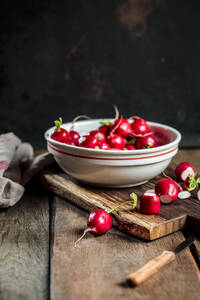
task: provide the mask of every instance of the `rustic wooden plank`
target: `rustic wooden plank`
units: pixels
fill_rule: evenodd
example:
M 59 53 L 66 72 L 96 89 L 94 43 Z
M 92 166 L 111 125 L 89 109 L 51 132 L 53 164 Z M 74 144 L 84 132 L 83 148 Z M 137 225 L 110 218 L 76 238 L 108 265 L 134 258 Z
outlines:
M 114 225 L 123 230 L 132 234 L 148 240 L 152 240 L 174 232 L 183 228 L 186 223 L 187 215 L 192 216 L 198 219 L 200 218 L 200 204 L 196 197 L 190 197 L 192 198 L 182 200 L 178 199 L 170 205 L 162 205 L 160 213 L 157 215 L 149 215 L 141 214 L 138 209 L 132 210 L 128 204 L 114 213 Z M 79 183 L 61 171 L 53 172 L 46 171 L 41 174 L 41 183 L 58 195 L 68 200 L 89 211 L 95 208 L 112 208 L 117 205 L 128 200 L 130 192 L 135 192 L 139 197 L 148 189 L 154 188 L 155 184 L 162 176 L 158 176 L 147 183 L 143 185 L 136 187 L 120 189 L 114 189 L 90 187 Z M 174 162 L 167 170 L 168 174 L 174 173 Z
M 196 240 L 192 246 L 191 247 L 191 251 L 197 265 L 200 270 L 200 240 Z M 199 279 L 200 277 L 200 272 L 199 274 Z
M 127 275 L 140 267 L 148 261 L 158 255 L 164 250 L 172 250 L 185 239 L 181 232 L 150 242 L 145 242 L 112 228 L 106 235 L 95 237 L 89 234 L 74 249 L 74 243 L 86 226 L 86 220 L 88 214 L 67 202 L 55 196 L 52 205 L 52 229 L 51 246 L 52 250 L 51 263 L 51 300 L 78 299 L 96 300 L 105 299 L 143 299 L 147 300 L 168 299 L 180 300 L 193 299 L 199 299 L 199 280 L 197 274 L 197 270 L 189 249 L 179 254 L 176 260 L 164 268 L 137 288 L 132 288 L 128 287 L 125 281 Z
M 0 210 L 0 224 L 1 229 L 0 234 L 0 298 L 8 300 L 27 299 L 43 300 L 48 298 L 48 278 L 49 246 L 49 202 L 46 191 L 43 191 L 36 185 L 31 188 L 28 188 L 23 198 L 18 204 L 11 208 Z
M 180 149 L 178 153 L 173 159 L 174 163 L 177 164 L 183 161 L 187 161 L 196 166 L 198 173 L 200 170 L 200 163 L 199 165 L 200 159 L 200 149 Z

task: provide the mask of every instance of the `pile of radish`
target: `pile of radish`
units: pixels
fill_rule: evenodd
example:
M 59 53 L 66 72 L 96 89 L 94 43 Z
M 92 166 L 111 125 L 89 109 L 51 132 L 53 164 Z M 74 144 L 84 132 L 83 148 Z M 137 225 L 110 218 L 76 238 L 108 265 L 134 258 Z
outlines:
M 75 118 L 69 131 L 63 128 L 62 127 L 62 118 L 59 118 L 59 120 L 55 121 L 55 129 L 51 136 L 51 138 L 62 143 L 75 146 L 93 149 L 108 150 L 130 150 L 150 148 L 159 146 L 146 121 L 140 117 L 134 116 L 128 119 L 119 116 L 119 112 L 116 106 L 115 109 L 115 118 L 113 122 L 109 121 L 104 121 L 100 122 L 100 126 L 96 130 L 92 130 L 82 137 L 78 132 L 74 130 L 75 122 L 81 118 L 89 118 L 86 116 L 82 115 Z M 157 214 L 160 212 L 161 204 L 170 204 L 178 199 L 186 199 L 191 197 L 191 191 L 198 189 L 197 190 L 197 199 L 200 200 L 200 178 L 196 172 L 194 167 L 188 162 L 181 162 L 176 168 L 175 172 L 177 180 L 176 181 L 162 173 L 166 176 L 155 184 L 155 188 L 144 192 L 140 199 L 140 212 L 146 214 Z M 94 235 L 101 235 L 109 231 L 112 225 L 112 219 L 110 214 L 125 204 L 132 203 L 135 208 L 137 204 L 137 195 L 133 193 L 130 194 L 131 199 L 109 210 L 97 209 L 99 210 L 93 210 L 89 215 L 86 228 L 82 236 L 78 239 L 76 243 L 80 241 L 88 231 L 89 232 Z
M 110 150 L 131 150 L 149 148 L 157 147 L 158 143 L 150 130 L 148 125 L 146 121 L 140 117 L 134 116 L 129 119 L 119 117 L 119 113 L 117 108 L 115 107 L 116 114 L 113 122 L 109 121 L 104 121 L 100 122 L 100 126 L 96 130 L 92 130 L 82 137 L 78 132 L 74 130 L 75 121 L 81 118 L 89 118 L 86 116 L 79 116 L 74 119 L 72 123 L 71 129 L 68 131 L 62 127 L 62 117 L 55 121 L 55 130 L 51 136 L 51 138 L 62 143 L 82 147 L 93 149 Z
M 144 192 L 140 199 L 140 203 L 139 208 L 141 213 L 152 215 L 160 213 L 161 203 L 165 204 L 169 204 L 177 200 L 177 198 L 182 199 L 190 198 L 192 190 L 198 189 L 197 194 L 197 199 L 200 200 L 200 178 L 196 172 L 193 166 L 188 162 L 182 162 L 177 166 L 175 171 L 177 179 L 182 182 L 182 186 L 178 183 L 164 174 L 168 178 L 164 178 L 158 181 L 155 185 L 155 189 L 148 190 Z M 99 210 L 93 210 L 89 215 L 87 223 L 87 227 L 84 232 L 82 236 L 76 241 L 75 245 L 84 237 L 87 232 L 89 232 L 94 235 L 101 235 L 106 233 L 111 228 L 112 224 L 112 219 L 110 214 L 121 207 L 127 204 L 131 203 L 134 209 L 137 205 L 137 196 L 134 192 L 130 194 L 131 200 L 125 202 L 109 210 L 97 209 Z

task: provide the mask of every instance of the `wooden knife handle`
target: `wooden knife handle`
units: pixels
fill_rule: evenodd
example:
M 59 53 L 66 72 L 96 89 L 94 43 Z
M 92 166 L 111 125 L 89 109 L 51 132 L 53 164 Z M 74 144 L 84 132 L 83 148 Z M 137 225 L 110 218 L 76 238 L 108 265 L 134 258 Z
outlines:
M 128 275 L 127 280 L 128 283 L 133 286 L 137 286 L 144 282 L 147 279 L 157 272 L 162 267 L 175 259 L 175 253 L 172 251 L 163 251 L 163 253 L 159 256 L 151 260 L 142 267 L 136 271 Z

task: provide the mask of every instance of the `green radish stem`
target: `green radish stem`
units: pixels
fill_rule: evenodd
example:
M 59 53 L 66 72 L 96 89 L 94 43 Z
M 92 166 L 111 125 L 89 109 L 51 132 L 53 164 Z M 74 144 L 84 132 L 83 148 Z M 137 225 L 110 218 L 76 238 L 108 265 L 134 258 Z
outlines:
M 87 227 L 89 227 L 85 229 L 83 233 L 77 241 L 75 242 L 74 247 L 76 247 L 77 243 L 79 243 L 85 235 L 89 232 L 96 234 L 98 234 L 99 230 L 97 225 L 98 225 L 99 220 L 98 219 L 95 221 L 96 223 L 96 226 L 94 225 L 95 223 L 91 223 L 94 221 L 92 221 L 89 219 L 92 213 L 94 214 L 95 210 L 91 212 L 88 218 Z M 137 196 L 135 193 L 131 193 L 130 196 L 132 200 L 127 201 L 118 205 L 111 209 L 104 210 L 100 209 L 95 211 L 101 211 L 100 214 L 102 214 L 102 212 L 109 214 L 113 212 L 123 206 L 127 204 L 132 203 L 133 204 L 133 208 L 135 208 L 137 204 Z M 99 235 L 100 234 L 106 233 L 110 228 L 112 224 L 112 219 L 109 215 L 110 222 L 109 220 L 110 223 L 109 227 L 103 232 L 100 231 Z
M 63 121 L 61 117 L 59 117 L 59 119 L 54 121 L 56 127 L 56 131 L 59 132 L 60 130 L 60 128 L 63 123 Z
M 154 145 L 152 143 L 147 143 L 147 148 L 150 148 Z
M 104 119 L 100 121 L 100 124 L 103 125 L 108 126 L 112 124 L 112 122 L 108 120 L 104 120 Z
M 192 191 L 199 187 L 200 179 L 200 178 L 196 178 L 198 179 L 194 178 L 198 175 L 196 173 L 193 175 L 188 176 L 189 178 L 188 182 L 189 186 L 187 189 L 188 191 Z
M 120 204 L 121 205 L 118 205 L 111 209 L 107 209 L 106 212 L 110 213 L 109 214 L 120 208 L 125 205 L 128 204 L 132 203 L 134 205 L 131 207 L 135 208 L 137 205 L 137 200 L 138 198 L 136 194 L 135 193 L 131 193 L 130 196 L 132 200 L 129 200 Z

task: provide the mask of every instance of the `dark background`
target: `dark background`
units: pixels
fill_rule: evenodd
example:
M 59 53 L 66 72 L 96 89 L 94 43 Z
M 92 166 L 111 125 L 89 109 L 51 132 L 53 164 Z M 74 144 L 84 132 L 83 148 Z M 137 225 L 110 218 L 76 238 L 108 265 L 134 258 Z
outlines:
M 22 140 L 32 142 L 36 148 L 45 147 L 43 132 L 49 127 L 53 125 L 53 121 L 61 115 L 66 123 L 78 114 L 87 114 L 93 118 L 112 117 L 114 113 L 112 105 L 117 104 L 123 116 L 139 115 L 149 120 L 165 123 L 175 127 L 183 133 L 182 146 L 200 145 L 200 11 L 198 1 L 190 0 L 129 0 L 125 1 L 103 0 L 85 0 L 81 1 L 69 0 L 28 0 L 24 1 L 8 0 L 0 0 L 0 98 L 1 104 L 0 115 L 1 127 L 0 132 L 14 131 Z

